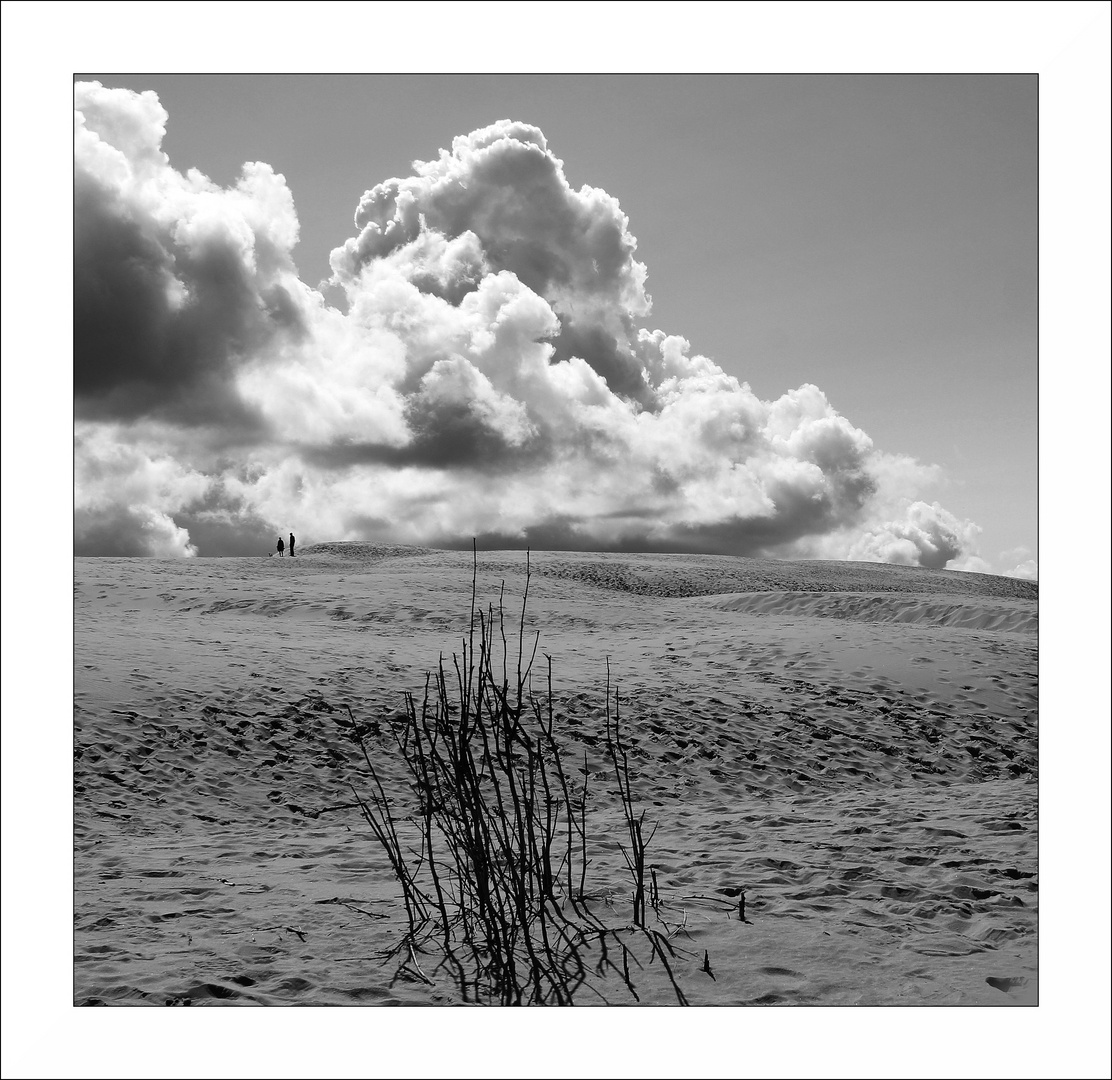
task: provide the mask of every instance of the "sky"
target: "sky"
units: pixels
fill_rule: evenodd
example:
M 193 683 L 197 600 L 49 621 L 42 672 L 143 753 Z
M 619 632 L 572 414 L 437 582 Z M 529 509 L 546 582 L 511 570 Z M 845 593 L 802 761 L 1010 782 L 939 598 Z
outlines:
M 1036 576 L 1038 83 L 1035 75 L 194 76 L 89 73 L 75 79 L 75 235 L 76 553 L 90 555 L 256 554 L 270 549 L 274 533 L 296 531 L 302 540 L 366 539 L 456 545 L 477 534 L 487 545 L 705 551 L 791 558 L 853 558 Z M 505 340 L 481 343 L 497 324 Z

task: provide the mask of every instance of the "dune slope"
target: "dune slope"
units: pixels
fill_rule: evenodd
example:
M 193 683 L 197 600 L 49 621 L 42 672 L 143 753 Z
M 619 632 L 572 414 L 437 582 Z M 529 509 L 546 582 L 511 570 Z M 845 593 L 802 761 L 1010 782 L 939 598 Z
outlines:
M 1002 578 L 868 564 L 790 563 L 724 557 L 533 552 L 525 624 L 551 662 L 557 733 L 596 791 L 590 888 L 609 919 L 627 919 L 630 901 L 603 737 L 607 661 L 617 691 L 640 804 L 658 828 L 649 848 L 662 895 L 657 917 L 677 950 L 676 977 L 692 1004 L 1025 1004 L 1037 996 L 1037 585 Z M 307 549 L 295 559 L 75 560 L 75 1002 L 81 1004 L 448 1004 L 459 1000 L 451 979 L 438 975 L 430 985 L 382 959 L 405 928 L 399 890 L 354 804 L 368 780 L 352 735 L 353 718 L 402 801 L 406 793 L 390 734 L 406 691 L 420 694 L 428 670 L 460 648 L 471 606 L 472 553 L 336 544 Z M 477 597 L 497 606 L 501 589 L 515 626 L 525 585 L 525 552 L 479 554 Z M 634 978 L 643 1002 L 676 1000 L 655 963 Z M 583 1002 L 631 1000 L 621 985 L 599 979 Z

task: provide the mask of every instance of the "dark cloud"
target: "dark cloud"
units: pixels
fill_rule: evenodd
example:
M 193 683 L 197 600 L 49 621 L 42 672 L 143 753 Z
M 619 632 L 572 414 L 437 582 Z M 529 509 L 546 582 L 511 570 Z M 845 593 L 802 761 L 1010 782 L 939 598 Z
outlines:
M 174 260 L 138 224 L 104 214 L 105 206 L 83 196 L 79 187 L 77 207 L 79 225 L 75 231 L 74 326 L 74 384 L 76 413 L 85 418 L 120 419 L 145 416 L 196 422 L 258 423 L 234 390 L 229 362 L 239 336 L 228 298 L 237 291 L 234 275 L 223 274 L 216 259 L 209 262 L 214 277 L 201 287 L 187 310 L 176 310 L 169 299 Z
M 170 386 L 187 382 L 192 372 L 167 360 L 167 325 L 170 319 L 170 288 L 174 281 L 173 260 L 154 234 L 113 206 L 111 194 L 93 179 L 79 173 L 75 176 L 74 275 L 74 387 L 79 401 L 84 397 L 103 395 L 122 384 L 148 382 Z
M 495 472 L 519 466 L 523 458 L 536 457 L 542 448 L 537 440 L 516 447 L 476 414 L 470 403 L 457 401 L 435 402 L 423 396 L 415 396 L 408 401 L 405 415 L 414 436 L 412 443 L 399 454 L 400 463 L 425 465 L 443 469 L 482 468 Z
M 563 550 L 568 551 L 609 550 L 593 544 L 594 537 L 580 528 L 582 523 L 563 516 L 557 515 L 526 527 L 519 533 L 493 530 L 481 531 L 474 538 L 466 538 L 453 534 L 445 534 L 437 539 L 435 546 L 451 549 L 469 549 L 473 539 L 480 550 Z
M 402 446 L 391 446 L 373 442 L 297 446 L 297 453 L 302 460 L 313 467 L 329 470 L 343 470 L 369 465 L 387 466 L 392 468 L 425 467 L 453 472 L 478 470 L 493 477 L 518 470 L 525 466 L 543 464 L 551 452 L 551 439 L 547 433 L 539 433 L 520 445 L 514 445 L 478 417 L 466 402 L 432 405 L 418 396 L 407 402 L 405 417 L 412 431 L 412 439 Z
M 832 485 L 827 492 L 805 492 L 784 483 L 772 491 L 773 511 L 766 516 L 737 516 L 700 524 L 666 523 L 654 506 L 634 507 L 581 519 L 561 514 L 523 529 L 520 533 L 486 532 L 480 535 L 481 544 L 491 550 L 496 547 L 625 552 L 656 552 L 728 554 L 754 557 L 774 555 L 779 549 L 808 537 L 825 535 L 856 520 L 874 489 L 874 483 L 868 477 L 855 477 Z M 440 546 L 454 547 L 467 546 L 461 537 L 440 537 Z M 924 549 L 925 557 L 933 558 L 933 549 Z M 924 560 L 921 565 L 935 565 Z
M 260 293 L 237 250 L 216 238 L 188 251 L 173 243 L 168 231 L 134 213 L 96 180 L 79 172 L 75 180 L 74 294 L 74 387 L 78 415 L 117 419 L 150 416 L 193 422 L 251 423 L 255 419 L 234 388 L 236 363 L 266 347 L 280 331 L 304 333 L 300 315 L 289 293 L 276 282 Z
M 278 527 L 260 520 L 252 514 L 229 516 L 202 510 L 193 512 L 186 511 L 176 515 L 175 521 L 189 533 L 190 539 L 201 556 L 217 555 L 246 557 L 268 555 L 275 547 Z M 291 522 L 288 527 L 284 523 L 280 526 L 287 534 L 291 529 L 296 533 L 301 523 Z
M 74 518 L 74 556 L 159 557 L 174 557 L 197 554 L 196 546 L 190 543 L 188 532 L 167 515 L 159 512 L 113 505 L 100 510 L 77 509 Z
M 279 333 L 300 337 L 307 331 L 301 311 L 283 277 L 296 279 L 285 243 L 296 237 L 296 219 L 271 229 L 258 221 L 282 209 L 284 181 L 265 165 L 246 165 L 236 189 L 224 193 L 199 176 L 182 177 L 167 166 L 158 146 L 161 136 L 158 101 L 79 82 L 75 88 L 78 121 L 74 185 L 74 384 L 77 415 L 105 419 L 156 417 L 190 423 L 252 424 L 258 421 L 237 393 L 234 379 L 238 365 L 273 346 Z
M 560 331 L 550 339 L 553 346 L 551 363 L 556 364 L 578 357 L 584 360 L 602 377 L 613 392 L 644 407 L 652 409 L 657 406 L 657 399 L 641 362 L 633 353 L 625 340 L 621 340 L 602 326 L 593 323 L 580 327 L 568 316 L 559 316 Z

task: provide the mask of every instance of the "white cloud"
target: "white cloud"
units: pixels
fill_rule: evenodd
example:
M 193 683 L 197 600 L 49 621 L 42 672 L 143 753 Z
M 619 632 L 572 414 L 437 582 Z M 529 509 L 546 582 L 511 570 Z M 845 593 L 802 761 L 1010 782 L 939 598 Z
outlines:
M 357 234 L 333 251 L 334 279 L 348 294 L 343 314 L 297 278 L 291 255 L 299 231 L 291 193 L 268 165 L 249 162 L 234 186 L 223 190 L 197 172 L 176 172 L 160 148 L 168 118 L 153 95 L 106 89 L 93 83 L 75 89 L 78 203 L 76 308 L 82 330 L 75 360 L 78 417 L 78 504 L 97 517 L 86 541 L 153 551 L 189 550 L 180 522 L 223 543 L 239 528 L 253 537 L 294 527 L 302 541 L 358 537 L 451 544 L 477 534 L 493 541 L 698 550 L 973 566 L 978 529 L 922 497 L 940 477 L 933 468 L 876 450 L 870 437 L 833 409 L 822 390 L 808 383 L 767 402 L 676 335 L 638 325 L 651 311 L 644 268 L 618 200 L 597 188 L 572 189 L 539 129 L 506 120 L 459 138 L 436 159 L 367 190 L 356 213 Z M 98 482 L 109 460 L 117 482 Z

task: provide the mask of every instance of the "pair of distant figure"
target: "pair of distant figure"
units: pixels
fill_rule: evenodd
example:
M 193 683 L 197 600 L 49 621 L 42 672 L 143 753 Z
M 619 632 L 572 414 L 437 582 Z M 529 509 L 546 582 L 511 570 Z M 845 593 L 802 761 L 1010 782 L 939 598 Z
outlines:
M 280 558 L 284 555 L 285 544 L 280 534 L 277 541 L 277 552 Z M 295 555 L 294 551 L 295 545 L 295 537 L 292 531 L 289 535 L 289 554 L 291 558 Z

